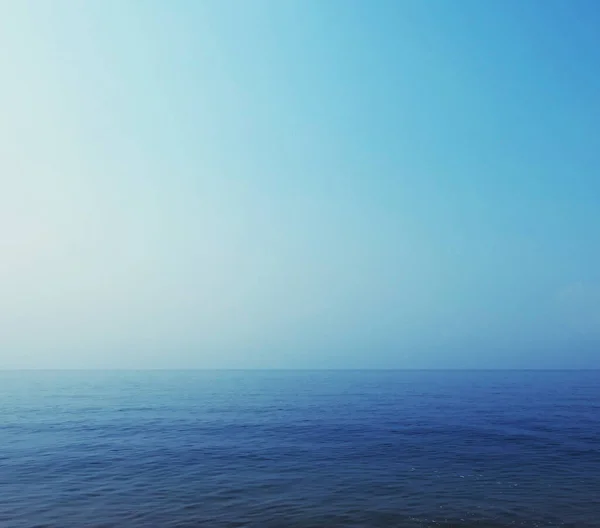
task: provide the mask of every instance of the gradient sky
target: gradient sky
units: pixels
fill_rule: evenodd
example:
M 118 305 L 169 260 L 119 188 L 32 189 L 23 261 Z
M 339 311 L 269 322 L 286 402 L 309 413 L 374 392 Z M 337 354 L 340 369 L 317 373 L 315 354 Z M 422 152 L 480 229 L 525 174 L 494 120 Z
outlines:
M 600 10 L 595 0 L 461 1 L 254 0 L 98 1 L 4 0 L 0 7 L 0 368 L 505 368 L 600 368 Z

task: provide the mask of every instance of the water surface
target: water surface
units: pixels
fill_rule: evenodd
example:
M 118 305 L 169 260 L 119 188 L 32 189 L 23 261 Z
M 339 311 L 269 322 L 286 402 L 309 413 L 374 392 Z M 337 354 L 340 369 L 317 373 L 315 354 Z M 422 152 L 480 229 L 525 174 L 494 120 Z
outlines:
M 41 526 L 61 528 L 80 527 L 393 527 L 448 526 L 458 527 L 551 526 L 600 527 L 600 372 L 282 371 L 151 371 L 101 372 L 0 372 L 0 526 L 10 528 Z

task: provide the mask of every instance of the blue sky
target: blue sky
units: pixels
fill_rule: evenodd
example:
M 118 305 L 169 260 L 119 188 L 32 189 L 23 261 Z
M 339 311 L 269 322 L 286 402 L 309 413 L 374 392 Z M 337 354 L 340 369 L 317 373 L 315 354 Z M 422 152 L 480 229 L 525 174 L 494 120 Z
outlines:
M 594 1 L 448 2 L 335 0 L 124 2 L 120 0 L 36 2 L 4 2 L 0 8 L 0 368 L 600 368 L 600 64 L 599 9 Z

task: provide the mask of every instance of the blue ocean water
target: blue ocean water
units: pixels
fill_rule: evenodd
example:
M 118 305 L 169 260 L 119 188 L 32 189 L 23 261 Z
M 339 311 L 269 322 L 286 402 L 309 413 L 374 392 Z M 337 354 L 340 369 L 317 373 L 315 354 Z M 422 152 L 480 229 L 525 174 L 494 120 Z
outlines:
M 0 372 L 0 527 L 42 527 L 391 527 L 448 526 L 458 527 L 549 526 L 600 527 L 600 372 L 285 371 L 146 371 L 66 372 Z

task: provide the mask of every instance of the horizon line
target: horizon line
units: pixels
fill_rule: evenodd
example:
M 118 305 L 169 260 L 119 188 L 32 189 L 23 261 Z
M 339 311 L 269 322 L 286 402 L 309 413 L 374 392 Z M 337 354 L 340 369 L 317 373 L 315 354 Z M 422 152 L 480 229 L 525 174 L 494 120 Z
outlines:
M 374 367 L 356 368 L 313 368 L 303 367 L 299 368 L 255 367 L 238 368 L 230 367 L 205 367 L 179 368 L 127 367 L 123 368 L 117 367 L 62 367 L 58 368 L 52 367 L 44 368 L 30 367 L 0 368 L 0 372 L 86 372 L 90 371 L 105 372 L 196 372 L 204 371 L 211 372 L 296 372 L 300 371 L 309 372 L 390 372 L 408 371 L 417 372 L 459 372 L 472 371 L 476 372 L 523 371 L 539 372 L 582 371 L 600 371 L 600 367 L 578 367 L 522 368 L 509 367 L 489 368 L 472 367 L 462 368 L 458 367 L 428 368 L 395 367 L 391 368 L 378 368 Z

